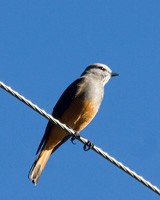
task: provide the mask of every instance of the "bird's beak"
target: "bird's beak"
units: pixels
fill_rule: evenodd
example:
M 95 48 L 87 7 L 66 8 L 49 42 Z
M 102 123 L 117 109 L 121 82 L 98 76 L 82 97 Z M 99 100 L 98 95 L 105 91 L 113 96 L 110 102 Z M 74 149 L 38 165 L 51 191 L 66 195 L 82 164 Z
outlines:
M 116 73 L 111 73 L 111 77 L 118 76 L 120 75 Z

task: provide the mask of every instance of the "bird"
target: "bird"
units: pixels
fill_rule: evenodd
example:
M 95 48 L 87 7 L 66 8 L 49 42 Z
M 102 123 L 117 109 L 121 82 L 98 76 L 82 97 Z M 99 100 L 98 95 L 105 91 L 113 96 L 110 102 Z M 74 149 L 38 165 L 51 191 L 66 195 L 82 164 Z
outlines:
M 54 107 L 52 112 L 52 116 L 73 130 L 78 133 L 84 129 L 92 120 L 95 116 L 99 109 L 104 95 L 104 88 L 105 84 L 109 81 L 111 77 L 118 76 L 119 74 L 113 72 L 107 65 L 99 63 L 95 63 L 88 66 L 84 71 L 79 78 L 74 81 L 63 93 Z M 36 153 L 38 155 L 30 170 L 28 177 L 32 181 L 34 185 L 37 185 L 41 174 L 48 160 L 52 153 L 71 137 L 69 133 L 58 126 L 49 121 L 46 128 L 45 133 L 41 141 Z

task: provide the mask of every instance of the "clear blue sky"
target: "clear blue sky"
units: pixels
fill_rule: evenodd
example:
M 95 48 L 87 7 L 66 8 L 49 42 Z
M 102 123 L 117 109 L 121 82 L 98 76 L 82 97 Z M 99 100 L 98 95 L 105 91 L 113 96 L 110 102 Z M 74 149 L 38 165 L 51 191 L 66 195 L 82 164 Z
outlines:
M 129 1 L 116 1 L 102 0 L 98 1 L 84 0 L 72 0 L 64 1 L 58 0 L 36 1 L 22 1 L 0 0 L 0 80 L 7 84 L 43 109 L 50 113 L 64 89 L 81 74 L 85 67 L 92 63 L 99 62 L 107 64 L 113 71 L 119 73 L 119 77 L 112 78 L 105 88 L 105 96 L 98 114 L 89 126 L 80 133 L 92 142 L 155 185 L 160 188 L 160 81 L 160 1 L 139 0 Z M 143 199 L 148 200 L 159 199 L 159 196 L 92 151 L 84 152 L 82 144 L 77 141 L 77 145 L 73 145 L 69 141 L 53 154 L 46 166 L 36 188 L 28 179 L 28 172 L 36 157 L 35 153 L 45 130 L 47 120 L 0 88 L 0 161 L 0 199 L 14 199 L 18 200 L 25 199 L 54 199 L 58 200 L 67 199 L 87 199 L 102 200 L 110 199 L 114 200 L 121 199 L 138 200 Z

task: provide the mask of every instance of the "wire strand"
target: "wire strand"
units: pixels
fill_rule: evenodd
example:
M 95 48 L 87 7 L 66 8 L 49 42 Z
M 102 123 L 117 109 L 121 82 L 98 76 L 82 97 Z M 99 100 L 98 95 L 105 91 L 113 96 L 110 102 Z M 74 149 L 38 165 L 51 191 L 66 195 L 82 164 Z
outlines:
M 53 123 L 57 125 L 68 132 L 70 135 L 74 137 L 81 142 L 86 145 L 88 144 L 89 140 L 86 139 L 81 136 L 76 134 L 73 130 L 69 128 L 64 124 L 63 124 L 58 120 L 54 118 L 36 105 L 31 102 L 17 92 L 12 89 L 8 86 L 6 85 L 2 82 L 0 82 L 0 87 L 18 99 L 46 118 Z M 160 191 L 156 186 L 152 185 L 149 181 L 145 180 L 142 176 L 140 176 L 133 171 L 128 168 L 114 158 L 110 156 L 110 155 L 99 148 L 92 144 L 90 147 L 90 148 L 103 157 L 131 176 L 140 182 L 153 191 L 159 195 L 160 195 Z

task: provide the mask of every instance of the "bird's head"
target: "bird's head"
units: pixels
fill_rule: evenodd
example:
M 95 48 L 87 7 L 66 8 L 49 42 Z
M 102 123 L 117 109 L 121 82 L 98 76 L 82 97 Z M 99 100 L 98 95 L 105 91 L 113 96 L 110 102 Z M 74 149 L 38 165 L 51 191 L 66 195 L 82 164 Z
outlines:
M 103 86 L 109 81 L 111 77 L 118 76 L 118 74 L 117 73 L 113 73 L 112 71 L 107 65 L 99 63 L 96 63 L 89 65 L 82 74 L 81 76 L 88 76 L 93 77 L 98 80 L 102 82 Z

